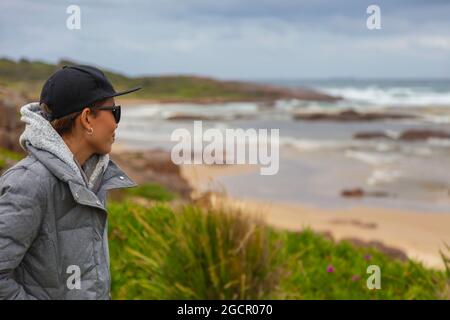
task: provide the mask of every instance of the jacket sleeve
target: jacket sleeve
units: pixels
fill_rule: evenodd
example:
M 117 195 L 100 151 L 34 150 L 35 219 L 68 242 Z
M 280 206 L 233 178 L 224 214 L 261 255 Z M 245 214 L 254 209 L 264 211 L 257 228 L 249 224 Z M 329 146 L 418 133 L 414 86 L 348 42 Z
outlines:
M 0 178 L 0 299 L 34 300 L 36 298 L 27 293 L 24 288 L 14 278 L 14 271 L 21 262 L 24 256 L 36 237 L 39 230 L 43 214 L 43 207 L 44 199 L 39 195 L 43 192 L 38 178 L 30 169 L 20 168 L 9 170 Z

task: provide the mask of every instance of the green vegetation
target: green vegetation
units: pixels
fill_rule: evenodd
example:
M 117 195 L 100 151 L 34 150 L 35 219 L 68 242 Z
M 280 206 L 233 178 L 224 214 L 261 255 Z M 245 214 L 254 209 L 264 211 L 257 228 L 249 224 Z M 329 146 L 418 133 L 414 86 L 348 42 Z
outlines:
M 152 76 L 131 78 L 121 74 L 109 71 L 105 71 L 106 75 L 114 85 L 116 90 L 121 90 L 142 84 L 143 89 L 127 96 L 127 99 L 149 99 L 163 101 L 213 101 L 260 100 L 266 98 L 271 99 L 280 95 L 279 90 L 269 90 L 257 86 L 235 82 L 214 80 L 215 79 L 193 76 Z M 30 98 L 36 99 L 40 96 L 40 91 L 46 79 L 54 72 L 64 65 L 72 65 L 77 63 L 65 60 L 62 60 L 55 65 L 38 61 L 30 61 L 23 59 L 16 61 L 3 58 L 0 61 L 0 86 L 8 87 L 25 95 Z M 99 67 L 103 70 L 102 66 Z
M 16 162 L 21 160 L 24 156 L 23 155 L 6 149 L 0 148 L 0 172 L 6 168 L 9 162 L 12 165 Z
M 158 184 L 152 183 L 147 183 L 134 188 L 126 189 L 126 194 L 130 196 L 136 196 L 159 201 L 170 201 L 176 198 L 176 194 L 172 193 L 162 186 Z
M 276 230 L 257 220 L 252 220 L 242 212 L 198 207 L 190 205 L 174 209 L 167 203 L 157 202 L 154 206 L 144 207 L 133 202 L 130 197 L 125 202 L 109 204 L 109 224 L 112 282 L 112 294 L 114 299 L 450 299 L 450 272 L 431 270 L 414 261 L 402 262 L 389 257 L 374 249 L 356 247 L 346 242 L 335 243 L 309 230 L 294 232 Z M 378 265 L 381 270 L 381 290 L 369 290 L 365 284 L 369 276 L 366 272 L 368 265 Z
M 177 212 L 164 205 L 157 205 L 149 209 L 127 202 L 122 204 L 115 204 L 110 207 L 110 247 L 114 298 L 125 299 L 232 299 L 267 298 L 276 282 L 273 270 L 276 256 L 265 233 L 265 228 L 252 229 L 249 220 L 221 212 L 204 212 L 198 208 L 187 206 Z
M 284 239 L 284 250 L 285 258 L 290 260 L 289 270 L 292 274 L 283 281 L 282 288 L 288 298 L 295 299 L 450 299 L 450 273 L 427 269 L 421 264 L 410 260 L 406 262 L 395 260 L 374 249 L 358 248 L 347 242 L 334 243 L 311 231 L 299 232 L 301 233 L 281 232 L 277 234 Z M 381 290 L 368 290 L 366 284 L 367 278 L 371 275 L 366 273 L 368 265 L 376 265 L 380 267 L 381 273 Z

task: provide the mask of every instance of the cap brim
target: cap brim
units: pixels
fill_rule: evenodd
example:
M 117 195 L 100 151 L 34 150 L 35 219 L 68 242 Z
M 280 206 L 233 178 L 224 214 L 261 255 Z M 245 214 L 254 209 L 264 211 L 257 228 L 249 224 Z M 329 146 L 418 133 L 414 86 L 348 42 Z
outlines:
M 114 94 L 109 97 L 114 97 L 123 95 L 134 92 L 141 89 L 143 87 L 141 86 L 137 86 L 137 87 L 123 91 L 119 92 L 117 92 Z

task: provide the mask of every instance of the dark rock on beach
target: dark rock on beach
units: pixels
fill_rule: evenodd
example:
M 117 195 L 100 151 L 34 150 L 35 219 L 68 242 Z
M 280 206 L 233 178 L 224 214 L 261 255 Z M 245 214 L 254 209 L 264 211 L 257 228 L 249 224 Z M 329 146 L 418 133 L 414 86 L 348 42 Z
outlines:
M 196 120 L 207 121 L 219 121 L 224 119 L 220 117 L 215 117 L 209 116 L 211 117 L 199 115 L 179 114 L 174 114 L 176 115 L 169 116 L 165 119 L 167 120 L 176 121 L 192 121 Z
M 360 188 L 356 188 L 354 189 L 346 189 L 341 192 L 341 196 L 346 197 L 360 197 L 364 196 L 364 191 Z
M 407 130 L 402 133 L 399 137 L 400 140 L 409 141 L 426 140 L 431 138 L 444 139 L 450 139 L 450 132 L 435 130 L 421 130 L 413 129 L 411 130 Z
M 392 137 L 388 136 L 386 133 L 374 131 L 375 132 L 359 132 L 354 134 L 353 137 L 355 139 L 367 139 L 365 140 L 374 139 L 392 139 Z
M 410 129 L 406 130 L 399 135 L 397 139 L 395 139 L 385 133 L 377 131 L 369 132 L 359 132 L 354 134 L 353 137 L 355 139 L 386 139 L 390 140 L 413 141 L 422 141 L 433 138 L 438 139 L 450 139 L 450 132 L 440 130 L 420 129 Z
M 374 197 L 386 197 L 393 196 L 387 192 L 381 191 L 366 191 L 361 188 L 355 188 L 353 189 L 345 189 L 341 191 L 341 196 L 343 197 L 356 198 L 360 198 L 365 196 Z
M 293 116 L 294 120 L 317 121 L 369 121 L 390 120 L 409 119 L 417 117 L 411 114 L 406 114 L 387 112 L 366 112 L 362 113 L 351 109 L 338 112 L 310 112 L 298 113 Z

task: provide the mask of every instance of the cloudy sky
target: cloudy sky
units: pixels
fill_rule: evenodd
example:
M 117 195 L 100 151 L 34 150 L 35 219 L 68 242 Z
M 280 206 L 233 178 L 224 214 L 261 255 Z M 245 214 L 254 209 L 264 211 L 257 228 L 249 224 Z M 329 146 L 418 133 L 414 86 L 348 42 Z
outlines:
M 0 4 L 0 56 L 16 59 L 25 58 L 55 62 L 62 58 L 93 64 L 129 75 L 156 74 L 196 74 L 228 79 L 284 79 L 346 77 L 369 78 L 450 78 L 450 1 L 400 0 L 351 0 L 347 1 L 301 0 L 152 0 L 121 1 L 115 0 L 84 1 L 42 0 L 38 1 L 2 0 Z M 381 9 L 381 30 L 370 30 L 366 27 L 367 7 L 376 3 Z M 73 3 L 81 8 L 81 30 L 71 30 L 66 27 L 67 7 Z

